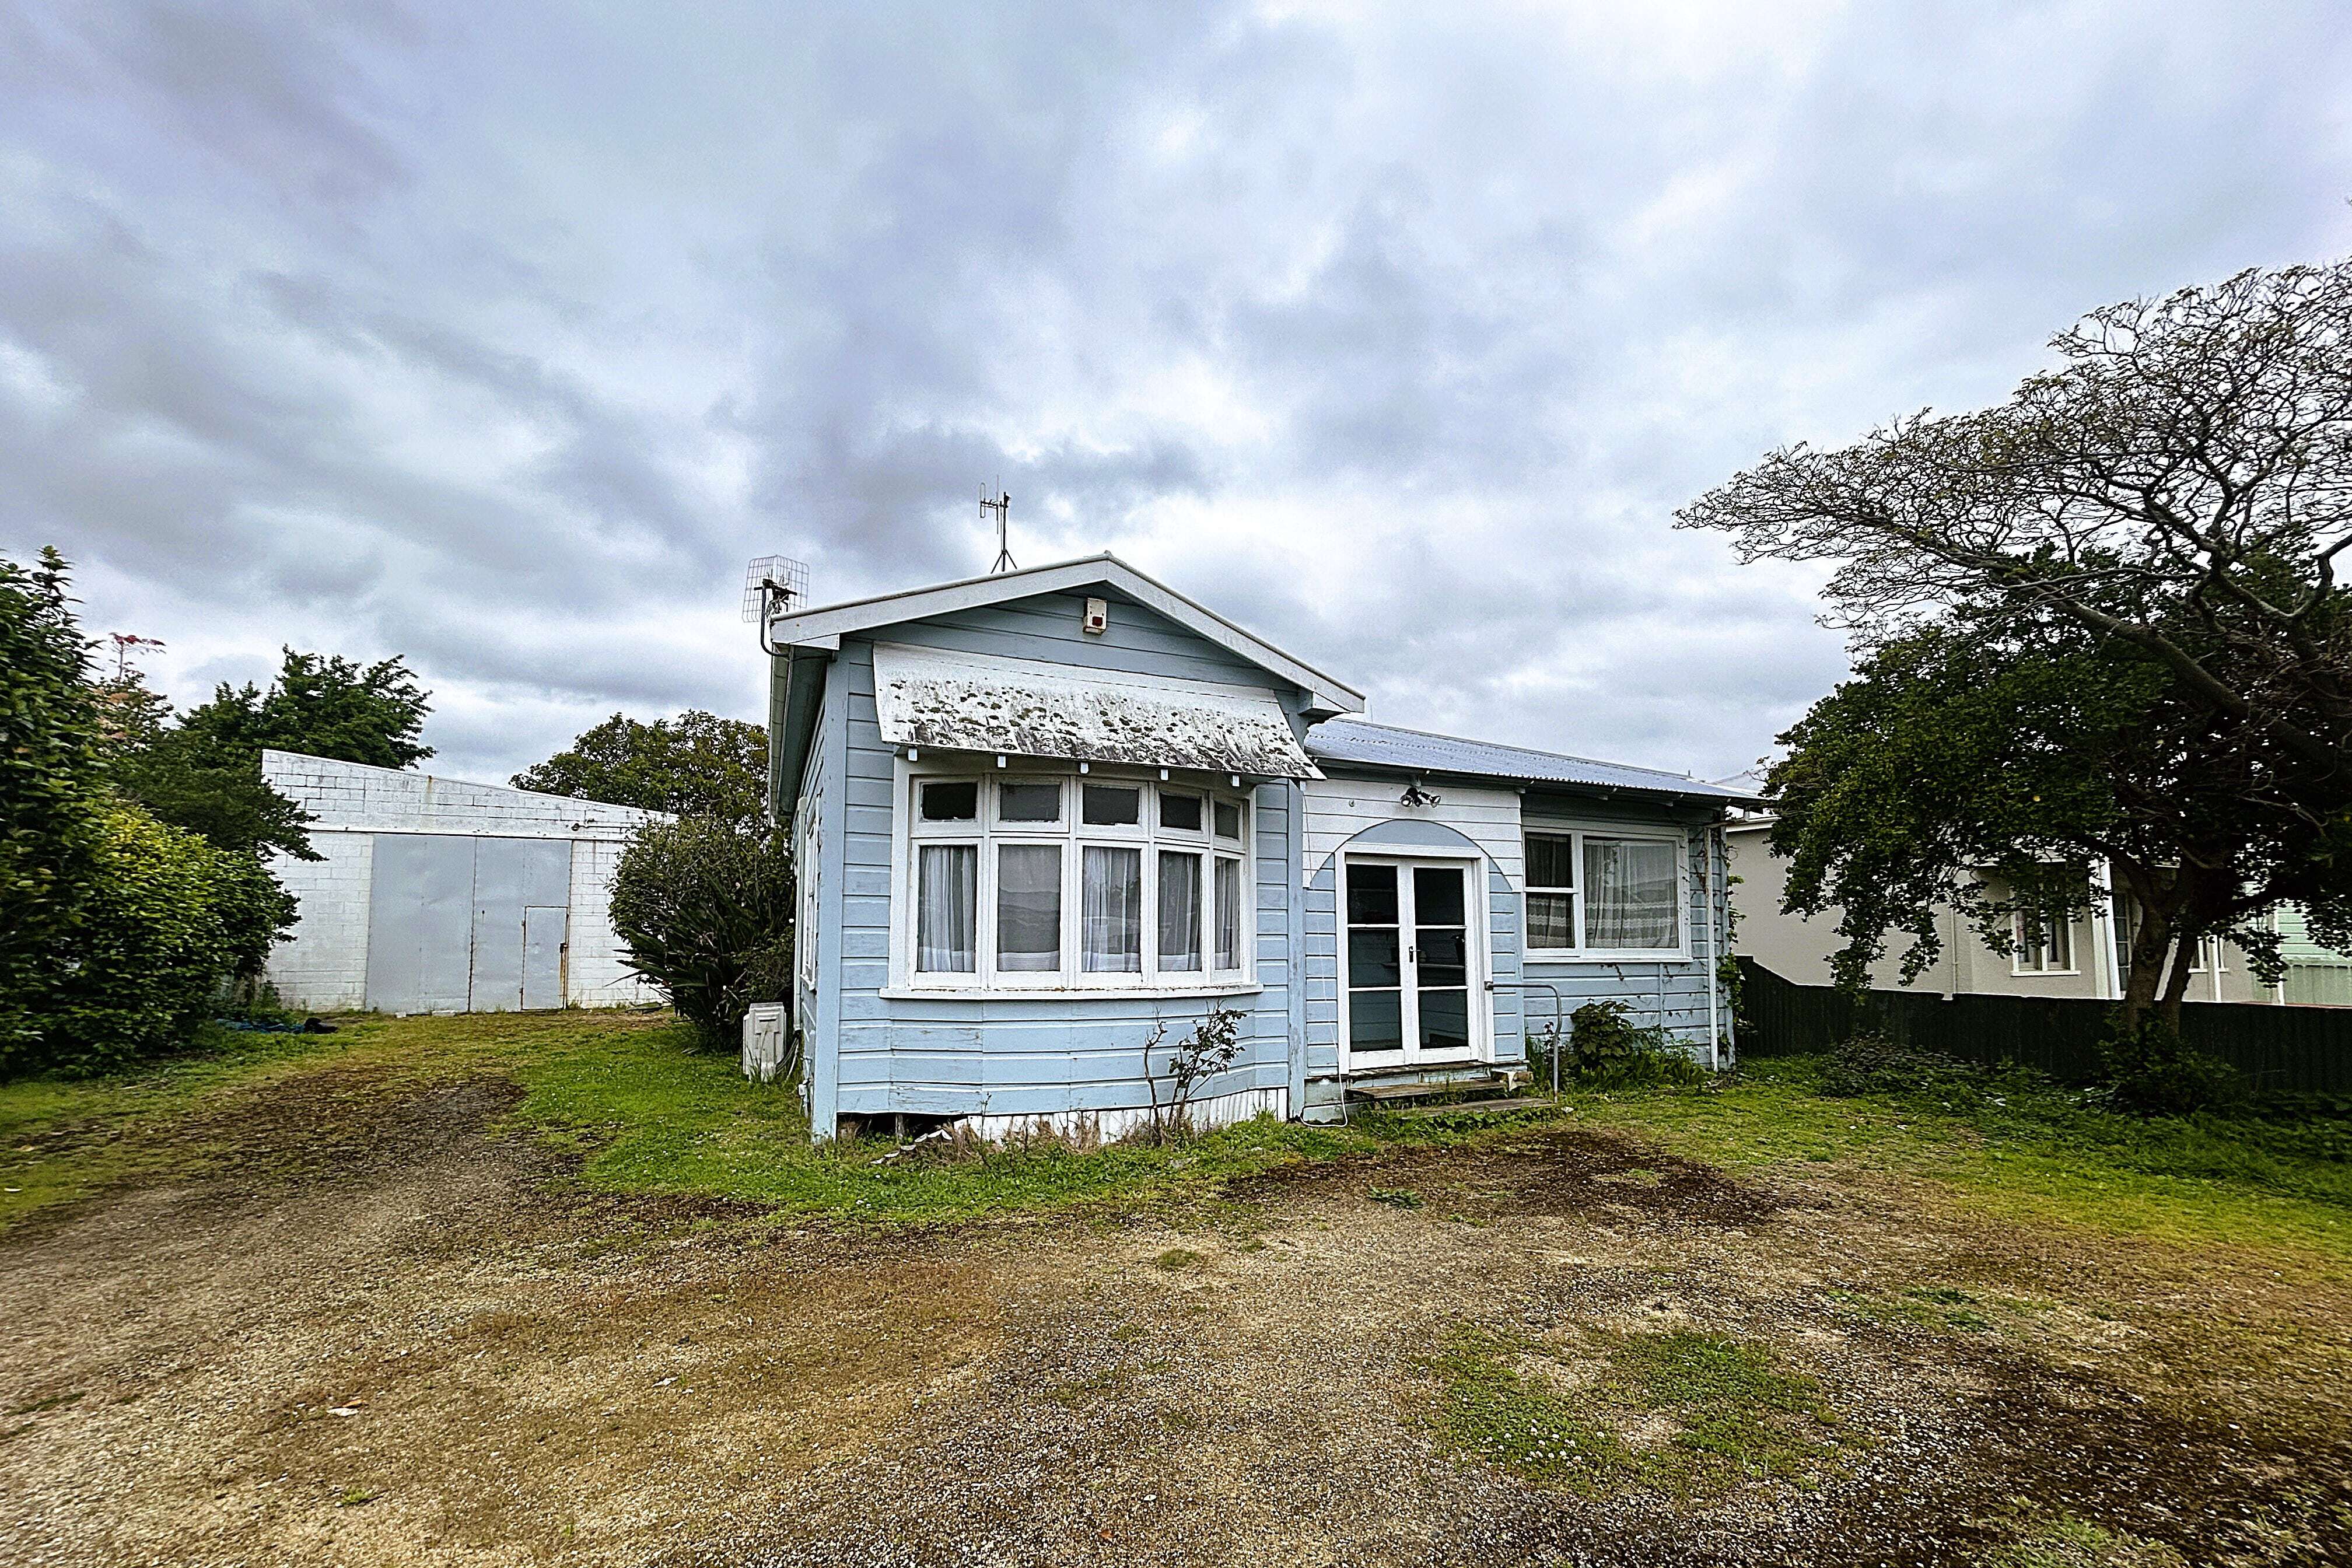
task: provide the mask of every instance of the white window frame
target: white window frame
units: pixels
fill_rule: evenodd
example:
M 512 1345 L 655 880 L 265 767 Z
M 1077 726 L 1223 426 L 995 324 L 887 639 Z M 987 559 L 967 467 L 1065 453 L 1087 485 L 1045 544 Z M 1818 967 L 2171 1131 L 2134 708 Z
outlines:
M 796 881 L 798 924 L 794 935 L 796 966 L 802 987 L 813 992 L 818 984 L 822 843 L 822 791 L 804 794 L 800 803 L 793 866 Z
M 2072 915 L 2053 920 L 2046 912 L 2039 917 L 2047 929 L 2063 931 L 2067 952 L 2064 965 L 2053 967 L 2047 963 L 2050 942 L 2042 942 L 2042 963 L 2029 965 L 2027 959 L 2030 940 L 2026 922 L 2036 913 L 2022 907 L 2012 910 L 2012 976 L 2063 976 L 2079 974 L 2079 942 Z
M 1526 822 L 1522 824 L 1522 868 L 1528 864 L 1525 852 L 1526 839 L 1537 837 L 1570 839 L 1571 864 L 1578 881 L 1573 889 L 1527 886 L 1523 873 L 1520 895 L 1520 928 L 1523 957 L 1526 962 L 1601 963 L 1687 962 L 1692 958 L 1691 931 L 1692 838 L 1688 832 L 1645 830 L 1642 828 Z M 1585 847 L 1587 839 L 1666 844 L 1676 851 L 1675 903 L 1675 944 L 1657 949 L 1591 948 L 1585 940 L 1585 919 L 1588 893 Z M 1532 894 L 1558 894 L 1571 893 L 1571 932 L 1575 945 L 1568 948 L 1535 947 L 1529 943 L 1528 897 Z
M 1255 793 L 1220 777 L 1177 776 L 1161 781 L 1153 771 L 1091 767 L 1087 772 L 1032 764 L 999 767 L 990 759 L 954 757 L 908 762 L 902 754 L 894 762 L 889 978 L 885 995 L 992 997 L 1045 993 L 1093 995 L 1233 994 L 1258 990 Z M 998 850 L 1005 845 L 1052 845 L 1062 848 L 1062 961 L 1057 970 L 1006 973 L 997 970 Z M 925 973 L 915 967 L 919 847 L 941 843 L 971 844 L 978 849 L 973 971 Z M 1082 967 L 1083 856 L 1088 847 L 1133 848 L 1141 852 L 1141 970 L 1091 972 Z M 1159 935 L 1159 858 L 1162 849 L 1197 853 L 1202 867 L 1199 925 L 1201 969 L 1161 971 Z M 1003 821 L 997 784 L 1050 783 L 1061 788 L 1062 819 L 1054 825 Z M 1215 867 L 1220 859 L 1239 863 L 1238 968 L 1217 968 Z M 919 791 L 926 783 L 976 781 L 979 811 L 970 822 L 929 823 L 919 818 Z M 1133 826 L 1090 826 L 1082 822 L 1084 789 L 1087 784 L 1139 790 L 1139 822 Z M 1202 826 L 1195 832 L 1160 827 L 1160 792 L 1202 796 Z M 1240 840 L 1218 838 L 1214 814 L 1219 801 L 1239 808 Z

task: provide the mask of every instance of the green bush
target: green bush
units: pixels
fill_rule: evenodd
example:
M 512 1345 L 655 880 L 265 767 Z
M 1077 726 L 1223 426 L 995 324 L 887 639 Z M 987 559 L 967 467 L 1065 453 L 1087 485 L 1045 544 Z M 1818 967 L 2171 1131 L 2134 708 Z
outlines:
M 2131 1033 L 2119 1026 L 2100 1045 L 2103 1081 L 2093 1100 L 2108 1109 L 2147 1115 L 2179 1116 L 2204 1110 L 2231 1111 L 2243 1107 L 2249 1097 L 2246 1084 L 2234 1068 L 2191 1047 L 2159 1018 L 2150 1018 Z
M 64 977 L 71 937 L 81 916 L 99 836 L 100 725 L 87 674 L 88 648 L 72 613 L 66 564 L 53 551 L 46 551 L 32 569 L 0 557 L 0 1075 L 39 1065 L 47 1002 Z
M 255 969 L 273 937 L 287 900 L 257 861 L 221 854 L 194 834 L 163 825 L 131 807 L 116 805 L 100 812 L 93 869 L 72 941 L 66 972 L 44 1011 L 42 1064 L 76 1076 L 103 1071 L 182 1047 L 213 1009 L 240 967 Z
M 1854 1098 L 1871 1095 L 1972 1094 L 1979 1091 L 1991 1075 L 1981 1066 L 1938 1054 L 1914 1049 L 1878 1033 L 1863 1033 L 1838 1043 L 1822 1056 L 1820 1082 L 1822 1092 L 1835 1097 Z
M 788 835 L 761 824 L 739 824 L 713 818 L 685 818 L 639 831 L 615 869 L 610 902 L 614 926 L 627 950 L 629 966 L 661 991 L 709 1049 L 733 1049 L 751 1003 L 787 1000 L 791 994 L 793 881 Z
M 1555 1047 L 1561 1051 L 1562 1081 L 1596 1089 L 1696 1085 L 1707 1080 L 1707 1072 L 1658 1025 L 1634 1025 L 1631 1006 L 1622 1001 L 1609 999 L 1582 1005 L 1570 1015 L 1569 1036 Z

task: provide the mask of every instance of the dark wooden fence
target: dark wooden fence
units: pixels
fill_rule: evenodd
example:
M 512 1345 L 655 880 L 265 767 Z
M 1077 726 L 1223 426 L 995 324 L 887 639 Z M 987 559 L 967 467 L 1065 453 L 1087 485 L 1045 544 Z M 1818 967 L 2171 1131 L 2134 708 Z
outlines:
M 1858 997 L 1829 986 L 1797 984 L 1742 956 L 1738 1046 L 1741 1055 L 1760 1057 L 1817 1053 L 1858 1033 L 1877 1032 L 1911 1047 L 1990 1065 L 2024 1065 L 2067 1082 L 2088 1082 L 2099 1073 L 2099 1042 L 2108 1028 L 2114 1004 L 2094 999 L 1968 994 L 1946 999 L 1937 993 L 1876 989 Z M 2237 1068 L 2259 1092 L 2352 1094 L 2352 1008 L 2199 1002 L 2183 1006 L 2182 1033 L 2189 1044 Z

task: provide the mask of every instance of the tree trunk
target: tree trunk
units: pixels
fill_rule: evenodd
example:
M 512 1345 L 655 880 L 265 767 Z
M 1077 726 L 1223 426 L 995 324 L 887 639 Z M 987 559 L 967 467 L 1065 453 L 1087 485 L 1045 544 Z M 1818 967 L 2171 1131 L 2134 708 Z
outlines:
M 2167 1027 L 2177 1035 L 2179 1031 L 2183 998 L 2189 984 L 2197 946 L 2201 939 L 2201 932 L 2185 926 L 2178 931 L 2170 945 L 2171 969 L 2162 992 L 2161 1016 Z
M 2143 898 L 2139 901 L 2141 918 L 2130 949 L 2129 966 L 2123 1000 L 2122 1026 L 2126 1037 L 2137 1035 L 2164 983 L 2169 947 L 2170 924 L 2165 911 Z

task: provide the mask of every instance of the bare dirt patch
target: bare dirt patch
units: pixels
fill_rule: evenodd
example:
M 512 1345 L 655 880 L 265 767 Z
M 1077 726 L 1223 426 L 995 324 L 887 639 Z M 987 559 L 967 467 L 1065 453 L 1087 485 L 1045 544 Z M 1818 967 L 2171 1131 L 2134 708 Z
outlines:
M 514 1091 L 494 1075 L 430 1084 L 335 1068 L 253 1110 L 188 1127 L 210 1164 L 201 1178 L 122 1191 L 0 1245 L 0 1558 L 28 1563 L 1974 1563 L 2032 1520 L 2075 1517 L 2206 1563 L 2352 1562 L 2344 1366 L 2348 1303 L 2243 1269 L 2203 1275 L 2126 1247 L 1939 1218 L 1902 1186 L 1825 1173 L 1771 1184 L 1735 1179 L 1616 1136 L 1546 1127 L 1502 1143 L 1288 1169 L 1154 1220 L 1063 1218 L 896 1236 L 780 1225 L 744 1205 L 623 1198 L 582 1190 L 568 1157 L 498 1128 Z M 1717 1472 L 1695 1489 L 1547 1484 L 1451 1439 L 1431 1350 L 1465 1327 L 1538 1345 L 1682 1333 L 1758 1346 L 1822 1392 L 1836 1436 L 1796 1479 Z M 1634 1441 L 1670 1443 L 1687 1415 L 1624 1414 Z

